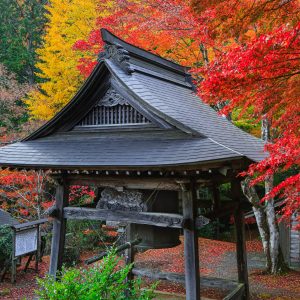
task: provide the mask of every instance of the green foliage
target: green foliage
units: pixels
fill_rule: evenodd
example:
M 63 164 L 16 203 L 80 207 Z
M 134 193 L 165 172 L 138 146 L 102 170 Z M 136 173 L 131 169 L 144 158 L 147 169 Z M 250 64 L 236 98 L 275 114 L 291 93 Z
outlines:
M 216 238 L 217 228 L 222 229 L 224 228 L 224 225 L 218 221 L 213 221 L 208 224 L 200 229 L 199 228 L 198 235 L 202 237 L 211 239 Z
M 33 83 L 35 78 L 34 74 L 35 70 L 34 66 L 35 62 L 35 49 L 40 46 L 42 39 L 42 34 L 44 30 L 45 16 L 44 4 L 49 1 L 43 0 L 26 0 L 22 1 L 12 0 L 0 0 L 0 6 L 1 15 L 0 22 L 0 34 L 1 38 L 0 49 L 0 61 L 7 67 L 9 71 L 16 73 L 19 81 Z
M 288 178 L 288 177 L 293 176 L 300 173 L 300 166 L 294 166 L 287 170 L 282 170 L 282 171 L 275 174 L 274 179 L 274 185 L 277 185 Z
M 80 249 L 76 247 L 72 246 L 74 247 L 65 247 L 64 249 L 63 262 L 66 267 L 71 267 L 77 265 L 80 261 Z
M 21 100 L 31 89 L 30 85 L 26 84 L 22 84 L 17 81 L 16 75 L 8 71 L 6 67 L 2 64 L 0 64 L 0 132 L 1 136 L 9 133 L 16 132 L 20 130 L 21 126 L 27 119 L 27 114 L 23 104 Z
M 0 226 L 0 268 L 6 260 L 11 258 L 12 250 L 12 230 L 9 226 L 5 225 L 6 226 Z
M 256 120 L 252 115 L 254 112 L 253 108 L 248 108 L 246 112 L 245 111 L 242 119 L 240 116 L 242 109 L 238 108 L 235 109 L 234 109 L 231 115 L 233 123 L 238 127 L 243 130 L 259 138 L 260 138 L 261 134 L 261 123 Z
M 104 233 L 101 229 L 101 221 L 86 221 L 70 220 L 67 224 L 67 236 L 66 245 L 70 247 L 77 247 L 80 251 L 96 249 L 95 248 L 100 243 L 106 239 L 106 235 Z
M 10 296 L 8 295 L 10 295 L 10 289 L 8 288 L 3 288 L 5 289 L 1 289 L 0 292 L 0 297 Z
M 76 269 L 78 268 L 63 269 L 59 277 L 59 281 L 55 281 L 52 277 L 49 276 L 44 279 L 38 279 L 39 288 L 36 292 L 40 300 L 124 300 L 149 300 L 154 298 L 154 285 L 148 290 L 141 290 L 141 280 L 129 281 L 124 280 L 131 269 L 133 265 L 127 265 L 123 267 L 119 267 L 119 259 L 113 251 L 107 256 L 101 262 L 88 269 Z
M 101 221 L 85 221 L 71 220 L 67 222 L 67 226 L 66 243 L 64 257 L 64 264 L 67 266 L 73 266 L 79 262 L 81 252 L 93 250 L 101 248 L 101 243 L 107 239 L 106 235 L 101 229 Z M 50 235 L 47 239 L 51 239 Z

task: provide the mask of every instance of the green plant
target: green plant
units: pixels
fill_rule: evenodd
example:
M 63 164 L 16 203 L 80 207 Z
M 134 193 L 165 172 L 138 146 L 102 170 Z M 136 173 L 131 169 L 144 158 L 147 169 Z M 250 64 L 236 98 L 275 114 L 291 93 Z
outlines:
M 113 251 L 99 263 L 88 269 L 76 268 L 63 269 L 59 275 L 59 279 L 57 282 L 53 277 L 49 276 L 43 279 L 38 279 L 39 288 L 36 292 L 40 300 L 124 300 L 149 300 L 154 298 L 154 289 L 156 284 L 152 285 L 149 290 L 141 290 L 141 280 L 127 281 L 125 280 L 133 265 L 126 265 L 122 267 L 119 265 L 120 259 L 116 255 L 114 251 Z
M 219 230 L 223 228 L 224 226 L 223 224 L 218 221 L 213 221 L 211 222 L 202 228 L 198 231 L 199 236 L 206 238 L 216 238 L 217 232 Z
M 73 248 L 79 249 L 79 251 L 92 250 L 98 247 L 98 245 L 106 239 L 106 235 L 104 233 L 101 229 L 101 221 L 86 221 L 70 220 L 67 224 L 67 233 L 66 246 Z
M 12 250 L 12 230 L 9 226 L 5 225 L 4 226 L 0 226 L 0 268 L 2 267 L 6 260 L 11 258 Z
M 2 297 L 10 295 L 10 289 L 9 288 L 5 288 L 1 290 L 0 291 L 0 296 L 4 296 Z
M 75 265 L 79 263 L 80 259 L 80 249 L 75 247 L 68 247 L 68 246 L 64 248 L 63 262 L 66 267 L 70 267 Z
M 101 228 L 101 221 L 89 221 L 71 220 L 67 222 L 67 228 L 66 241 L 64 255 L 64 264 L 67 266 L 72 266 L 79 262 L 80 254 L 82 252 L 99 249 L 102 249 L 104 244 L 102 243 L 107 241 L 107 236 Z M 52 237 L 52 233 L 50 231 L 46 236 L 46 253 L 49 254 Z

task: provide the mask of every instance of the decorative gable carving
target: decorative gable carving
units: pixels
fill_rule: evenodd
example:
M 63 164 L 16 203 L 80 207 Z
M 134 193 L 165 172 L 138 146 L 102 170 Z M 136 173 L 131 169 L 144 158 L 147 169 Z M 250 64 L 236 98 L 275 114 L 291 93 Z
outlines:
M 77 127 L 94 126 L 117 125 L 129 125 L 148 124 L 152 123 L 150 121 L 133 107 L 129 103 L 127 100 L 114 89 L 111 87 L 106 93 L 98 102 L 88 114 L 75 126 Z
M 99 106 L 103 106 L 110 107 L 118 105 L 129 105 L 127 100 L 112 88 L 109 88 L 104 97 L 99 101 L 97 105 Z
M 126 73 L 130 74 L 135 71 L 134 70 L 131 66 L 129 62 L 130 56 L 128 55 L 128 51 L 124 49 L 121 45 L 117 44 L 109 45 L 111 44 L 105 44 L 104 48 L 104 52 L 101 52 L 98 57 L 99 61 L 104 59 L 105 58 L 110 59 L 124 70 Z

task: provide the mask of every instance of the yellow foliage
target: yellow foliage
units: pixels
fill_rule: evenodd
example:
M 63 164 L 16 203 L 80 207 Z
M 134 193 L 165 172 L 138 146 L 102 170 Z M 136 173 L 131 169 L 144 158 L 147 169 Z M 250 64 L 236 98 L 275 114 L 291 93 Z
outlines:
M 47 7 L 49 13 L 46 31 L 44 38 L 43 47 L 37 50 L 39 61 L 36 66 L 40 71 L 37 75 L 45 80 L 39 87 L 41 89 L 30 94 L 26 101 L 33 119 L 48 120 L 65 105 L 66 105 L 82 83 L 84 78 L 79 72 L 77 68 L 79 59 L 88 55 L 72 49 L 74 43 L 78 40 L 87 38 L 92 29 L 96 28 L 96 20 L 101 14 L 105 15 L 105 12 L 99 12 L 97 9 L 98 0 L 51 0 Z

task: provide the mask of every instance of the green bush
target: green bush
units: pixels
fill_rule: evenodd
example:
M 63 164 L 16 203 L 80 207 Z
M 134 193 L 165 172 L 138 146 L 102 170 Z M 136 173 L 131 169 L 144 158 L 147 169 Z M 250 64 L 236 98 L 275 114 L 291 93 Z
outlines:
M 10 259 L 12 254 L 12 229 L 8 226 L 4 225 L 6 226 L 0 226 L 0 267 L 2 267 L 6 260 Z
M 63 259 L 66 266 L 72 266 L 78 263 L 80 257 L 80 253 L 92 250 L 99 250 L 104 248 L 103 243 L 107 241 L 107 236 L 105 232 L 101 229 L 101 222 L 99 221 L 72 220 L 67 221 L 67 228 L 65 248 L 64 255 Z M 46 239 L 46 248 L 45 253 L 50 255 L 52 236 L 52 232 L 49 232 L 45 235 Z
M 80 262 L 80 249 L 75 247 L 65 247 L 64 250 L 63 258 L 63 262 L 66 267 L 69 267 L 74 266 Z
M 69 267 L 74 265 L 78 263 L 80 259 L 80 253 L 92 250 L 98 249 L 100 246 L 102 241 L 105 241 L 106 237 L 105 233 L 101 230 L 101 221 L 85 221 L 71 220 L 67 222 L 67 230 L 65 247 L 65 251 L 63 260 L 65 265 Z
M 217 230 L 217 226 L 220 229 L 224 228 L 224 225 L 218 221 L 212 221 L 207 225 L 198 230 L 198 235 L 201 237 L 205 238 L 212 239 L 216 238 Z
M 55 281 L 52 277 L 48 276 L 44 279 L 38 279 L 39 288 L 36 292 L 40 300 L 149 300 L 154 298 L 154 285 L 148 290 L 141 290 L 141 280 L 127 281 L 125 280 L 128 273 L 131 269 L 133 265 L 127 265 L 123 267 L 118 266 L 120 260 L 113 251 L 107 256 L 101 262 L 87 269 L 77 268 L 63 269 L 59 276 L 59 280 Z
M 68 247 L 75 248 L 79 249 L 80 251 L 93 250 L 98 247 L 100 243 L 106 239 L 106 234 L 102 231 L 101 226 L 101 221 L 85 221 L 71 220 L 67 222 L 67 229 L 66 244 Z

